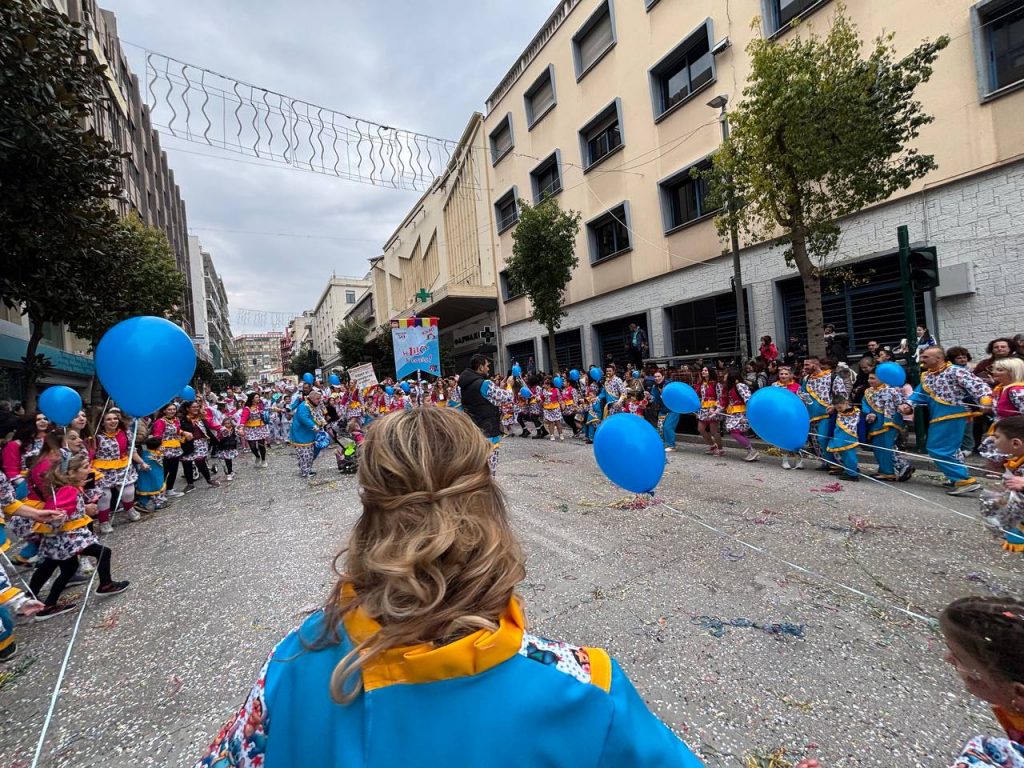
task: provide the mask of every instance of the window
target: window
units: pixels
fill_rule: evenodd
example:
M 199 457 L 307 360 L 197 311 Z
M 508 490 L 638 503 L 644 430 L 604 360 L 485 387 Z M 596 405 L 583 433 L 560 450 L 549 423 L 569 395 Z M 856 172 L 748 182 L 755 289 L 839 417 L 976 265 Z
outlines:
M 984 95 L 1024 81 L 1024 0 L 990 0 L 976 7 L 976 25 L 981 35 L 979 46 L 983 60 L 982 67 L 986 77 L 982 91 Z
M 534 203 L 542 202 L 545 197 L 557 195 L 562 189 L 562 183 L 560 171 L 561 160 L 560 151 L 557 151 L 546 159 L 530 173 L 533 192 Z
M 573 52 L 577 81 L 583 78 L 615 44 L 614 20 L 611 0 L 605 0 L 573 37 Z
M 515 186 L 495 202 L 494 206 L 495 212 L 495 218 L 499 235 L 516 224 L 518 220 L 518 199 L 517 188 Z
M 623 146 L 621 107 L 621 100 L 617 99 L 589 122 L 580 132 L 581 157 L 586 171 Z
M 356 304 L 356 295 L 355 291 L 346 291 L 345 298 L 346 304 Z
M 735 294 L 728 292 L 667 308 L 672 342 L 672 354 L 678 356 L 699 356 L 735 354 L 739 348 Z M 750 314 L 748 297 L 744 294 L 747 322 L 747 334 L 749 339 Z
M 666 234 L 686 224 L 701 218 L 718 209 L 710 209 L 707 204 L 708 186 L 704 178 L 694 178 L 693 171 L 705 171 L 711 167 L 710 161 L 704 160 L 679 172 L 659 183 L 662 201 L 663 222 Z
M 650 70 L 650 79 L 655 118 L 660 119 L 675 107 L 683 103 L 714 81 L 715 77 L 711 47 L 712 28 L 710 18 Z
M 590 244 L 590 263 L 595 264 L 625 252 L 631 249 L 629 225 L 628 203 L 623 203 L 587 224 L 588 236 Z
M 549 65 L 545 71 L 529 89 L 524 97 L 528 129 L 532 129 L 556 104 L 553 65 Z
M 490 140 L 492 160 L 492 165 L 496 165 L 500 160 L 510 152 L 514 145 L 511 117 L 511 113 L 509 113 L 490 134 Z
M 818 6 L 824 4 L 828 0 L 766 0 L 766 18 L 770 26 L 768 33 L 773 34 L 785 28 L 796 18 Z
M 518 284 L 509 281 L 508 270 L 502 270 L 499 275 L 503 301 L 509 301 L 523 295 L 524 291 Z

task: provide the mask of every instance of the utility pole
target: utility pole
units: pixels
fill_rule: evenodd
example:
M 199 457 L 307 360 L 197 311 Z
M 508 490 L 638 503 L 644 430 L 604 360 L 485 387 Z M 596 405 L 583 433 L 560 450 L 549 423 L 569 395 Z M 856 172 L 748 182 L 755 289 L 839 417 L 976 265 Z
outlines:
M 908 227 L 902 224 L 897 230 L 902 292 L 904 304 L 905 332 L 908 343 L 908 356 L 910 351 L 911 340 L 916 340 L 918 323 L 916 313 L 915 291 L 911 279 L 910 254 L 911 254 Z M 921 408 L 915 408 L 914 423 L 915 427 L 916 447 L 921 453 L 926 450 L 926 432 L 924 420 L 925 416 Z M 916 388 L 920 382 L 920 367 L 914 358 L 908 357 L 906 367 L 907 381 Z
M 730 242 L 733 267 L 733 288 L 737 314 L 737 324 L 739 352 L 739 366 L 741 370 L 745 360 L 753 355 L 747 334 L 746 311 L 740 261 L 740 251 L 736 218 L 736 206 L 731 177 L 727 181 L 727 214 L 729 218 Z M 720 121 L 723 145 L 729 138 L 729 125 L 726 107 L 728 102 L 728 96 L 718 95 L 707 104 L 711 107 L 720 109 Z

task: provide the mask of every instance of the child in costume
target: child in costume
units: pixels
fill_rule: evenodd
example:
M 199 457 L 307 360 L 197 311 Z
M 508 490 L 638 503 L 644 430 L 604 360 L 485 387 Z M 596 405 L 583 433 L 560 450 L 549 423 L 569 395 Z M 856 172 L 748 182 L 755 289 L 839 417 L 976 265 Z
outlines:
M 161 498 L 165 491 L 165 486 L 162 454 L 160 450 L 161 438 L 151 436 L 145 439 L 141 453 L 143 464 L 139 467 L 136 485 L 137 508 L 144 512 L 152 512 L 162 506 Z
M 983 515 L 991 528 L 1003 536 L 1002 546 L 1005 550 L 1019 553 L 1024 551 L 1024 416 L 1018 415 L 1003 418 L 996 423 L 993 435 L 993 448 L 1006 457 L 1001 490 L 985 491 L 980 500 Z
M 716 369 L 706 366 L 701 369 L 699 382 L 696 389 L 701 405 L 696 415 L 698 426 L 698 432 L 708 447 L 705 453 L 721 457 L 725 455 L 721 433 L 721 411 L 720 402 L 722 398 L 722 387 L 718 380 L 718 375 Z
M 826 447 L 826 452 L 833 464 L 829 471 L 833 474 L 842 474 L 844 480 L 854 482 L 859 480 L 857 450 L 859 443 L 858 430 L 860 414 L 856 407 L 843 395 L 835 394 L 830 409 L 836 416 L 834 435 Z
M 213 457 L 224 461 L 225 479 L 232 482 L 234 478 L 233 469 L 233 461 L 239 454 L 238 436 L 235 429 L 234 419 L 228 417 L 223 420 L 215 446 Z
M 34 529 L 43 536 L 40 546 L 40 561 L 28 586 L 33 594 L 40 595 L 40 591 L 55 572 L 59 571 L 44 601 L 45 607 L 36 614 L 35 621 L 41 621 L 75 610 L 75 604 L 58 604 L 59 597 L 78 569 L 81 555 L 96 558 L 100 584 L 96 591 L 98 597 L 118 594 L 128 588 L 129 581 L 113 581 L 110 570 L 111 550 L 100 544 L 88 526 L 98 509 L 96 503 L 87 503 L 84 488 L 91 471 L 90 463 L 81 456 L 64 458 L 61 464 L 52 466 L 47 478 L 49 486 L 47 508 L 62 513 L 61 517 L 49 524 L 37 523 Z
M 560 440 L 564 441 L 563 420 L 560 403 L 560 391 L 553 386 L 553 380 L 551 376 L 545 376 L 540 392 L 540 399 L 543 411 L 544 426 L 550 434 L 550 441 Z
M 751 392 L 748 386 L 740 380 L 739 370 L 730 369 L 727 375 L 723 386 L 719 406 L 725 417 L 725 429 L 739 445 L 748 451 L 743 460 L 749 462 L 757 461 L 760 453 L 754 448 L 746 433 L 749 429 L 749 424 L 746 414 L 747 408 L 746 404 L 751 396 Z M 717 455 L 724 455 L 724 451 L 719 451 Z
M 560 392 L 560 406 L 564 422 L 572 431 L 574 437 L 578 437 L 580 433 L 580 427 L 576 418 L 579 409 L 580 399 L 579 393 L 576 387 L 571 383 L 566 382 Z
M 905 401 L 901 388 L 891 387 L 880 380 L 873 371 L 868 376 L 868 386 L 865 390 L 861 405 L 867 427 L 867 437 L 872 447 L 879 471 L 871 476 L 877 479 L 891 481 L 905 481 L 914 473 L 914 467 L 895 450 L 898 436 L 902 428 L 902 420 L 899 413 L 899 406 Z
M 781 387 L 799 396 L 800 388 L 800 384 L 796 381 L 791 367 L 787 366 L 779 366 L 777 369 L 778 380 L 772 386 Z M 803 455 L 798 451 L 796 452 L 786 452 L 783 459 L 782 468 L 787 470 L 792 469 L 803 470 Z
M 616 662 L 604 650 L 542 638 L 528 632 L 522 605 L 514 590 L 525 576 L 525 557 L 508 521 L 505 502 L 488 466 L 492 445 L 469 419 L 444 409 L 420 408 L 384 419 L 369 432 L 361 453 L 358 474 L 362 512 L 344 554 L 344 577 L 338 580 L 324 606 L 276 645 L 237 714 L 223 727 L 196 766 L 257 765 L 267 768 L 290 766 L 482 766 L 666 766 L 696 768 L 702 765 L 685 744 L 654 716 Z M 422 567 L 441 575 L 438 581 L 419 577 Z M 395 738 L 395 723 L 401 723 L 401 738 Z
M 644 413 L 648 403 L 648 401 L 643 390 L 632 386 L 628 391 L 627 398 L 622 410 L 627 413 L 644 417 Z

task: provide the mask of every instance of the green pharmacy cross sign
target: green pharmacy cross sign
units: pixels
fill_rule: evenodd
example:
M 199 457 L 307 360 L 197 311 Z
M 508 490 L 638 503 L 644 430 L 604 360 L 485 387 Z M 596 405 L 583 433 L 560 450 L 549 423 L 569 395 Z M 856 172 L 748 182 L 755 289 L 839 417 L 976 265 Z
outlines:
M 432 294 L 425 289 L 426 288 L 421 288 L 415 295 L 416 300 L 420 302 L 425 302 L 431 299 Z

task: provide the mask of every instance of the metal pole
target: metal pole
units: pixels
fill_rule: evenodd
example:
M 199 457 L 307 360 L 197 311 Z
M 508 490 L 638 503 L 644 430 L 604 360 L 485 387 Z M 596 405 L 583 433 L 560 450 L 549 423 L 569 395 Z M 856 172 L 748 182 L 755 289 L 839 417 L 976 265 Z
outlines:
M 733 268 L 733 279 L 734 295 L 737 313 L 737 325 L 739 352 L 739 366 L 741 370 L 745 359 L 751 357 L 752 353 L 747 334 L 747 324 L 743 285 L 742 281 L 738 232 L 735 217 L 736 210 L 731 177 L 728 181 L 727 196 L 727 208 L 730 221 L 730 240 Z M 725 105 L 721 109 L 720 121 L 722 130 L 723 143 L 727 142 L 729 135 L 729 125 Z
M 910 352 L 910 340 L 917 337 L 917 321 L 915 296 L 911 281 L 909 260 L 910 254 L 909 233 L 907 225 L 900 225 L 897 230 L 902 293 L 904 302 L 905 330 L 908 346 L 908 356 Z M 922 409 L 915 408 L 914 424 L 917 450 L 923 453 L 926 449 L 926 432 L 924 420 L 925 415 Z M 908 357 L 906 369 L 908 383 L 915 387 L 920 383 L 920 367 L 912 357 Z

